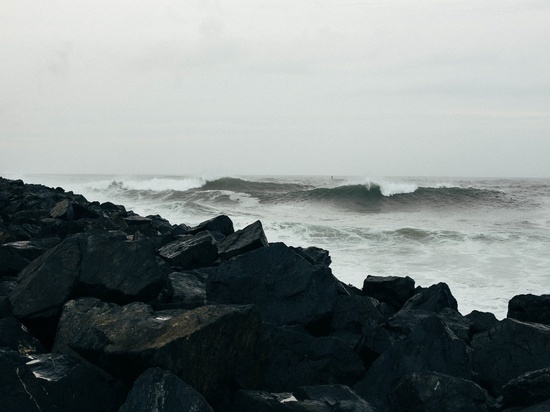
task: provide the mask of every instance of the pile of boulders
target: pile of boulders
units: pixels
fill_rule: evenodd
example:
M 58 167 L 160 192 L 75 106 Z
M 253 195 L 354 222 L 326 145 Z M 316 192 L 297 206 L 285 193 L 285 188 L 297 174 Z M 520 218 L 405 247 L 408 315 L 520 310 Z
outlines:
M 231 218 L 221 215 L 192 228 L 184 224 L 173 225 L 159 216 L 139 216 L 117 204 L 92 202 L 75 193 L 0 178 L 0 411 L 336 411 L 550 411 L 550 296 L 519 295 L 510 301 L 508 317 L 500 322 L 493 314 L 475 311 L 465 316 L 458 312 L 458 304 L 445 283 L 419 288 L 411 277 L 366 277 L 362 290 L 338 281 L 331 272 L 329 252 L 315 247 L 291 247 L 281 243 L 268 243 L 260 221 L 235 232 Z

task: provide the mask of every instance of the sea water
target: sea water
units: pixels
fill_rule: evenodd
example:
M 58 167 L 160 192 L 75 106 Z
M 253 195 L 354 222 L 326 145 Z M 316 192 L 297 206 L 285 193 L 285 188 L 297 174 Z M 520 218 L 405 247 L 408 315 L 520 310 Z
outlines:
M 88 200 L 120 204 L 142 216 L 158 214 L 174 224 L 194 225 L 221 214 L 227 214 L 233 221 L 237 230 L 260 219 L 269 242 L 283 242 L 291 246 L 317 246 L 328 250 L 332 258 L 332 270 L 337 279 L 360 288 L 367 275 L 388 276 L 411 276 L 417 285 L 425 287 L 441 282 L 447 283 L 458 302 L 460 313 L 467 314 L 473 310 L 490 311 L 500 318 L 506 317 L 508 300 L 518 294 L 550 294 L 550 179 L 470 179 L 448 178 L 381 178 L 318 176 L 249 176 L 243 177 L 197 176 L 37 175 L 4 176 L 23 179 L 27 183 L 39 183 L 83 194 Z

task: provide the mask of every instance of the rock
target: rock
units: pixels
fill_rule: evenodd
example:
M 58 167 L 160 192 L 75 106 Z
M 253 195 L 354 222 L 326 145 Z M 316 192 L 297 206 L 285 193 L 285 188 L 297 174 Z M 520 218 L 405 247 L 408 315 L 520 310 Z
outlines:
M 397 379 L 403 378 L 412 373 L 432 371 L 470 380 L 472 376 L 471 367 L 471 349 L 461 340 L 437 317 L 433 316 L 425 319 L 415 327 L 409 336 L 396 342 L 381 354 L 371 366 L 362 380 L 352 387 L 359 395 L 370 401 L 378 403 L 383 408 L 389 406 L 394 383 Z
M 209 402 L 221 397 L 230 388 L 249 387 L 257 383 L 259 377 L 256 362 L 252 362 L 256 348 L 260 324 L 259 314 L 250 306 L 210 305 L 191 310 L 181 310 L 153 311 L 150 306 L 137 302 L 122 306 L 90 298 L 69 301 L 65 306 L 60 320 L 54 348 L 55 352 L 70 353 L 71 349 L 116 377 L 131 381 L 150 367 L 157 366 L 172 372 L 199 391 Z
M 77 290 L 75 291 L 78 296 L 93 296 L 122 304 L 134 301 L 149 301 L 155 298 L 163 286 L 170 269 L 157 260 L 154 242 L 147 239 L 136 241 L 120 241 L 104 236 L 88 236 L 85 242 L 81 242 L 82 252 L 82 259 L 80 265 L 80 273 Z
M 211 233 L 206 230 L 194 236 L 186 236 L 181 239 L 169 243 L 159 249 L 159 255 L 171 265 L 182 270 L 189 270 L 212 265 L 218 257 L 218 249 L 216 245 L 216 241 Z
M 300 386 L 339 383 L 347 385 L 351 385 L 361 378 L 365 371 L 362 362 L 353 349 L 337 338 L 331 337 L 313 337 L 300 329 L 295 330 L 288 328 L 268 327 L 262 338 L 263 347 L 266 348 L 265 361 L 261 368 L 263 373 L 263 389 L 276 392 L 287 391 L 292 391 Z
M 331 411 L 364 412 L 373 412 L 374 410 L 370 404 L 359 396 L 347 386 L 343 385 L 319 385 L 317 386 L 306 386 L 298 388 L 294 393 L 294 396 L 300 401 L 310 400 L 321 401 L 331 407 Z
M 470 326 L 471 332 L 474 335 L 478 333 L 488 331 L 498 323 L 498 321 L 494 314 L 487 312 L 482 312 L 474 310 L 469 314 L 464 317 L 470 322 Z
M 46 351 L 42 344 L 28 332 L 26 327 L 13 317 L 7 317 L 0 320 L 0 348 L 8 348 L 15 351 L 24 356 L 31 354 L 42 353 Z
M 229 217 L 225 215 L 221 215 L 207 221 L 201 223 L 195 227 L 189 229 L 187 233 L 190 234 L 195 235 L 203 231 L 208 231 L 219 232 L 226 236 L 231 235 L 234 231 L 233 223 Z
M 453 296 L 447 284 L 443 283 L 439 283 L 423 289 L 416 293 L 405 302 L 402 309 L 404 310 L 417 309 L 422 309 L 437 313 L 447 308 L 458 311 L 458 305 L 456 300 Z
M 502 387 L 503 403 L 507 406 L 530 406 L 550 399 L 550 367 L 542 369 L 528 372 L 510 381 Z
M 174 272 L 169 275 L 164 288 L 159 295 L 158 301 L 154 303 L 156 309 L 166 309 L 173 308 L 192 309 L 206 304 L 206 284 L 192 272 L 186 273 Z
M 135 382 L 124 404 L 118 412 L 147 412 L 151 411 L 160 412 L 178 412 L 182 411 L 203 412 L 213 412 L 213 410 L 203 397 L 195 390 L 169 371 L 158 368 L 150 368 L 143 373 Z
M 34 412 L 52 412 L 58 410 L 52 402 L 48 394 L 31 371 L 26 364 L 28 359 L 15 352 L 5 350 L 0 348 L 0 411 L 5 412 L 17 411 Z
M 64 199 L 59 202 L 51 209 L 49 214 L 53 218 L 67 220 L 77 220 L 87 218 L 91 218 L 91 219 L 99 217 L 99 215 L 91 209 L 84 205 L 72 201 L 68 199 Z M 83 197 L 79 198 L 87 203 L 87 201 Z
M 493 410 L 496 406 L 496 401 L 488 395 L 486 391 L 472 381 L 435 372 L 424 372 L 422 373 L 414 373 L 400 379 L 394 390 L 393 403 L 393 410 L 403 412 L 452 411 L 475 412 L 485 412 Z
M 264 391 L 240 390 L 235 394 L 235 401 L 229 411 L 250 412 L 331 412 L 333 408 L 321 401 L 312 401 L 308 400 L 302 401 L 297 401 L 295 397 L 290 393 L 271 393 Z
M 380 301 L 391 305 L 397 309 L 400 309 L 403 305 L 414 293 L 414 280 L 408 276 L 404 277 L 389 276 L 385 277 L 373 276 L 369 275 L 364 281 L 363 286 L 363 295 L 373 297 Z
M 515 296 L 509 301 L 507 317 L 516 319 L 520 321 L 529 322 L 542 323 L 540 324 L 550 325 L 550 295 L 539 295 L 525 294 Z
M 268 246 L 268 243 L 260 221 L 256 221 L 250 225 L 229 235 L 217 244 L 218 252 L 221 259 L 227 260 L 234 256 L 242 254 L 259 248 Z
M 125 394 L 124 387 L 115 381 L 105 373 L 92 367 L 80 364 L 77 360 L 67 355 L 43 354 L 41 355 L 34 355 L 32 360 L 26 363 L 48 395 L 48 399 L 61 411 L 88 412 L 110 411 L 115 412 L 123 402 Z
M 404 335 L 390 330 L 386 328 L 381 324 L 373 320 L 367 320 L 363 326 L 361 337 L 354 348 L 355 352 L 359 355 L 365 367 L 368 369 L 374 361 L 397 341 L 404 338 Z
M 70 237 L 65 240 L 29 264 L 19 275 L 19 283 L 10 296 L 10 300 L 13 307 L 13 313 L 18 318 L 47 318 L 58 315 L 64 303 L 68 300 L 76 286 L 79 277 L 81 253 L 79 242 L 76 237 Z
M 47 238 L 43 238 L 30 240 L 26 241 L 12 242 L 2 245 L 2 249 L 5 250 L 14 255 L 18 255 L 29 262 L 37 258 L 48 250 L 60 243 L 61 239 L 57 237 L 51 237 Z
M 328 266 L 332 263 L 331 258 L 328 251 L 317 247 L 312 246 L 307 248 L 297 247 L 291 247 L 295 252 L 299 254 L 303 257 L 310 261 L 310 263 L 315 264 L 319 264 L 323 265 Z
M 15 276 L 22 270 L 30 263 L 28 259 L 26 259 L 18 254 L 4 248 L 0 246 L 0 277 L 5 276 Z
M 385 320 L 384 316 L 380 313 L 379 308 L 380 303 L 375 299 L 370 297 L 354 295 L 345 296 L 339 295 L 336 299 L 331 324 L 331 331 L 337 331 L 342 330 L 361 334 L 364 323 L 368 320 L 373 320 L 379 323 Z
M 207 283 L 207 298 L 212 301 L 223 303 L 246 304 L 255 304 L 261 314 L 264 321 L 277 325 L 290 325 L 294 324 L 307 325 L 327 319 L 332 311 L 337 294 L 337 282 L 329 268 L 319 265 L 313 265 L 282 243 L 277 243 L 255 250 L 222 263 L 209 277 Z
M 487 332 L 480 333 L 473 338 L 471 345 L 474 350 L 473 361 L 473 370 L 477 373 L 480 384 L 496 395 L 500 395 L 502 385 L 524 373 L 543 368 L 550 367 L 550 353 L 547 349 L 550 345 L 550 326 L 533 323 L 526 323 L 511 319 L 504 319 Z

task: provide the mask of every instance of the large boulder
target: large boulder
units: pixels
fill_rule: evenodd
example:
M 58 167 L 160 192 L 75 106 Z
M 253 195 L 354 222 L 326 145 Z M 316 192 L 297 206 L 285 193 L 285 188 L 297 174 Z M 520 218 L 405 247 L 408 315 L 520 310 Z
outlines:
M 550 367 L 550 327 L 541 324 L 521 322 L 513 319 L 504 319 L 487 332 L 477 334 L 472 340 L 471 345 L 474 350 L 473 359 L 473 368 L 482 386 L 488 388 L 494 395 L 500 395 L 502 386 L 512 379 L 527 372 L 543 368 Z
M 351 385 L 360 379 L 364 373 L 365 369 L 359 357 L 350 346 L 341 340 L 330 336 L 324 337 L 313 337 L 299 328 L 283 328 L 269 326 L 262 337 L 265 361 L 262 366 L 263 383 L 262 388 L 275 392 L 292 391 L 302 385 L 319 385 L 336 383 Z
M 365 378 L 353 387 L 356 392 L 370 401 L 376 402 L 383 408 L 390 404 L 391 395 L 398 380 L 412 373 L 433 371 L 456 377 L 467 379 L 472 379 L 471 362 L 471 349 L 460 339 L 436 316 L 432 316 L 419 323 L 406 338 L 397 341 L 377 358 L 366 373 Z
M 231 235 L 234 231 L 233 223 L 229 217 L 225 215 L 221 215 L 207 221 L 203 222 L 196 226 L 192 228 L 188 229 L 187 233 L 190 234 L 195 235 L 203 231 L 208 231 L 219 232 L 226 236 Z
M 227 260 L 234 256 L 248 252 L 259 248 L 268 246 L 268 242 L 264 232 L 260 221 L 256 221 L 248 226 L 229 235 L 217 244 L 218 251 L 220 258 Z
M 369 275 L 364 281 L 362 290 L 363 295 L 373 297 L 380 301 L 388 304 L 399 310 L 407 300 L 412 297 L 415 291 L 415 283 L 413 279 L 407 276 L 405 277 L 389 276 L 385 277 Z
M 56 410 L 62 411 L 85 412 L 116 412 L 124 400 L 125 392 L 124 386 L 117 382 L 103 371 L 90 365 L 82 364 L 71 356 L 56 354 L 33 355 L 31 362 L 27 362 L 27 366 L 35 376 L 48 395 L 48 399 L 56 406 Z
M 53 351 L 70 353 L 72 349 L 88 360 L 98 365 L 115 376 L 127 380 L 133 380 L 148 368 L 154 366 L 169 370 L 191 385 L 210 401 L 222 396 L 225 390 L 232 387 L 246 387 L 258 383 L 257 365 L 252 361 L 256 348 L 261 318 L 252 306 L 210 305 L 191 310 L 179 310 L 153 311 L 150 306 L 137 302 L 122 306 L 90 298 L 82 298 L 66 303 L 61 317 Z
M 194 389 L 175 375 L 169 371 L 158 368 L 150 368 L 143 373 L 135 382 L 124 404 L 118 412 L 181 412 L 185 411 L 196 412 L 213 412 L 213 410 L 203 397 Z
M 33 373 L 26 364 L 28 359 L 13 351 L 7 351 L 0 348 L 0 411 L 5 412 L 17 411 L 34 412 L 49 412 L 58 411 L 47 393 Z
M 515 296 L 509 301 L 507 317 L 516 319 L 520 321 L 529 322 L 542 323 L 540 324 L 550 325 L 550 295 L 539 295 L 525 294 Z
M 244 304 L 255 304 L 261 314 L 264 321 L 277 325 L 294 324 L 306 325 L 330 317 L 337 294 L 337 281 L 328 267 L 321 265 L 313 265 L 281 242 L 267 246 L 236 257 L 223 263 L 207 278 L 207 299 L 221 303 Z
M 151 304 L 156 308 L 161 309 L 178 308 L 187 309 L 192 309 L 206 304 L 206 283 L 194 272 L 174 272 L 169 274 L 165 286 L 161 291 L 157 300 Z
M 188 235 L 167 244 L 159 249 L 159 255 L 171 265 L 182 270 L 189 270 L 209 266 L 213 264 L 218 259 L 218 249 L 216 245 L 216 240 L 211 232 L 207 231 L 203 231 L 195 235 Z
M 16 351 L 22 355 L 27 355 L 31 354 L 42 353 L 46 351 L 42 344 L 33 336 L 29 332 L 26 327 L 13 317 L 7 317 L 0 320 L 0 347 L 10 349 Z
M 503 403 L 508 407 L 517 405 L 526 406 L 534 405 L 550 399 L 550 367 L 538 370 L 528 372 L 510 381 L 502 387 Z
M 458 305 L 447 284 L 443 283 L 438 283 L 427 288 L 423 288 L 418 291 L 404 303 L 402 310 L 421 309 L 437 313 L 445 309 L 450 309 L 458 311 Z
M 486 412 L 494 410 L 497 402 L 489 396 L 487 392 L 472 381 L 435 372 L 412 373 L 398 381 L 392 397 L 393 410 L 401 412 L 452 411 L 475 412 Z

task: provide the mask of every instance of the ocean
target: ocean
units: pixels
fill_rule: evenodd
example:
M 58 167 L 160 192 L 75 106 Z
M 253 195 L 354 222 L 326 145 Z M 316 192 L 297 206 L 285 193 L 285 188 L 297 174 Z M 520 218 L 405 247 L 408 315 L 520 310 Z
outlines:
M 377 178 L 326 176 L 151 176 L 77 175 L 6 175 L 7 178 L 21 178 L 27 183 L 39 183 L 83 194 L 88 200 L 120 204 L 142 216 L 158 214 L 175 224 L 194 225 L 224 213 L 233 220 L 235 229 L 240 229 L 257 220 L 261 220 L 269 242 L 283 242 L 291 246 L 316 246 L 329 250 L 333 262 L 331 266 L 334 275 L 342 281 L 360 288 L 367 275 L 388 276 L 411 276 L 417 285 L 426 287 L 441 282 L 448 283 L 463 315 L 475 310 L 492 312 L 500 319 L 506 317 L 508 300 L 518 294 L 550 294 L 550 179 L 478 179 L 423 177 Z

